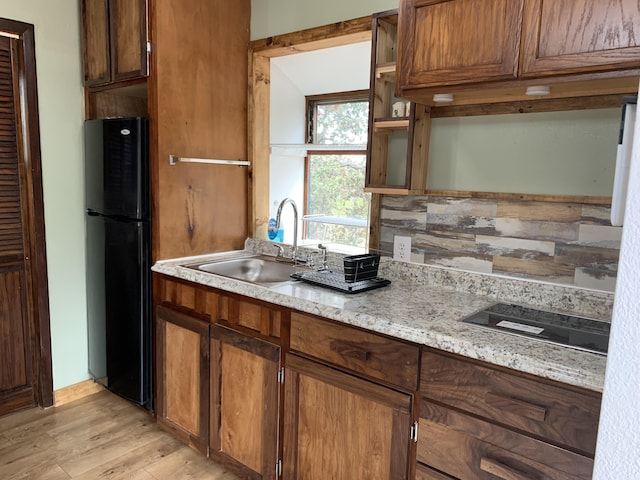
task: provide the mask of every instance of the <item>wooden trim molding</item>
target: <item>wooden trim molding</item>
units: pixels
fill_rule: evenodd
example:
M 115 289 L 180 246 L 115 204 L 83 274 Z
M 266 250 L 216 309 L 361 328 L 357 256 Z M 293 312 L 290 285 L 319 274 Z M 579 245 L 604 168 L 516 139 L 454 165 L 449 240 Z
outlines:
M 326 25 L 252 41 L 249 46 L 251 51 L 264 57 L 276 57 L 328 48 L 367 41 L 371 41 L 371 15 Z
M 565 98 L 557 98 L 478 104 L 442 106 L 431 107 L 431 118 L 442 118 L 487 115 L 552 112 L 594 109 L 619 108 L 623 103 L 623 99 L 627 94 L 610 94 Z
M 295 32 L 252 41 L 249 45 L 248 126 L 248 149 L 251 166 L 249 172 L 249 192 L 250 198 L 248 220 L 248 236 L 255 238 L 266 238 L 269 215 L 269 159 L 270 129 L 269 125 L 270 111 L 270 62 L 271 58 L 370 41 L 372 25 L 371 15 L 363 17 Z
M 18 78 L 20 101 L 15 105 L 19 107 L 17 126 L 21 153 L 25 166 L 25 183 L 27 194 L 25 201 L 26 213 L 26 251 L 25 260 L 28 278 L 29 320 L 34 331 L 34 341 L 31 361 L 37 365 L 37 376 L 34 380 L 38 405 L 45 407 L 53 405 L 53 389 L 48 281 L 46 261 L 46 250 L 40 140 L 36 66 L 34 25 L 6 19 L 0 19 L 0 35 L 11 37 L 17 54 L 17 66 L 20 73 Z
M 88 380 L 59 389 L 54 392 L 54 406 L 58 407 L 71 402 L 75 401 L 104 390 L 103 386 L 93 380 Z
M 574 203 L 588 205 L 597 205 L 611 207 L 611 197 L 601 196 L 554 195 L 548 194 L 529 194 L 493 192 L 468 191 L 448 190 L 433 190 L 427 189 L 421 194 L 431 196 L 446 197 L 471 198 L 508 200 L 521 201 L 533 201 L 557 203 Z

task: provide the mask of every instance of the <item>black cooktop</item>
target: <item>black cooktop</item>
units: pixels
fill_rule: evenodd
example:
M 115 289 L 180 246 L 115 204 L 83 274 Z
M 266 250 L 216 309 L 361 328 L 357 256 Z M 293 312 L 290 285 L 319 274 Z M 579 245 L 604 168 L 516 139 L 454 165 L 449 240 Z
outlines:
M 606 322 L 549 312 L 508 304 L 499 303 L 462 320 L 464 322 L 482 326 L 507 333 L 523 336 L 567 346 L 569 347 L 606 355 L 608 347 L 610 324 Z

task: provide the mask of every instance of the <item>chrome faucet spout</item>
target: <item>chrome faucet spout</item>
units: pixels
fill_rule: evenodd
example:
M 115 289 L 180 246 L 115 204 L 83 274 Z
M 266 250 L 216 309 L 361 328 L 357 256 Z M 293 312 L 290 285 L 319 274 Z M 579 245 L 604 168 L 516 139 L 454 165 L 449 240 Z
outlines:
M 290 204 L 292 206 L 294 215 L 293 242 L 293 248 L 292 257 L 295 263 L 297 256 L 297 249 L 298 227 L 298 211 L 297 206 L 294 200 L 290 198 L 284 198 L 279 205 L 277 212 L 276 219 L 276 229 L 280 229 L 281 220 L 281 216 L 283 208 L 286 204 Z

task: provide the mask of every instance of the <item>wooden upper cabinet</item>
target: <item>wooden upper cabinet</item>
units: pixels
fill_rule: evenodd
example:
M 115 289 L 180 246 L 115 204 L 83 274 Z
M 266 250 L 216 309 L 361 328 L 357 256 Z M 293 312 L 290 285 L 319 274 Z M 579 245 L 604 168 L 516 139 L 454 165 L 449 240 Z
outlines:
M 598 72 L 640 67 L 640 4 L 634 0 L 581 0 L 563 1 L 525 0 L 521 62 L 521 77 L 539 77 L 545 75 Z
M 518 67 L 518 45 L 520 40 L 523 0 L 401 0 L 399 14 L 398 59 L 399 65 L 398 82 L 399 93 L 402 97 L 409 89 L 483 82 L 516 78 Z
M 248 230 L 249 169 L 245 167 L 196 163 L 169 164 L 169 156 L 225 160 L 247 160 L 248 51 L 251 4 L 249 0 L 226 1 L 180 0 L 163 0 L 154 3 L 150 18 L 153 46 L 149 84 L 151 128 L 154 133 L 150 142 L 152 169 L 153 224 L 152 253 L 153 260 L 197 255 L 243 248 Z
M 147 0 L 109 0 L 110 24 L 111 70 L 113 82 L 148 76 L 147 45 Z
M 84 84 L 87 86 L 108 83 L 110 80 L 110 66 L 109 25 L 108 4 L 108 0 L 82 0 L 83 36 L 83 48 Z
M 85 86 L 105 85 L 114 82 L 144 77 L 148 75 L 148 64 L 147 41 L 148 37 L 147 0 L 82 0 L 84 82 Z
M 461 105 L 532 100 L 524 94 L 527 86 L 554 83 L 552 98 L 560 98 L 612 94 L 627 94 L 635 91 L 640 70 L 640 18 L 640 5 L 633 0 L 401 0 L 398 21 L 398 71 L 396 85 L 396 95 L 427 105 L 435 105 L 434 94 L 455 94 L 454 105 Z

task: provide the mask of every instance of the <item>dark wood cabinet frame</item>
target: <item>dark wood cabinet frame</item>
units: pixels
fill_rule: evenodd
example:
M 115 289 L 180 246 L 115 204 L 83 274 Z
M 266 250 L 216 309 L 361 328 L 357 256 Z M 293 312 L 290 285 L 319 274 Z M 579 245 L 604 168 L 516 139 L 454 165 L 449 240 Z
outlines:
M 19 151 L 25 164 L 22 190 L 27 192 L 24 206 L 26 210 L 24 218 L 25 258 L 28 292 L 27 320 L 33 333 L 31 355 L 31 361 L 35 368 L 36 374 L 33 381 L 37 404 L 43 407 L 52 406 L 54 401 L 53 391 L 50 321 L 44 214 L 37 86 L 34 29 L 32 24 L 0 18 L 0 30 L 3 36 L 11 37 L 12 47 L 17 54 L 16 103 L 17 116 L 16 125 Z

